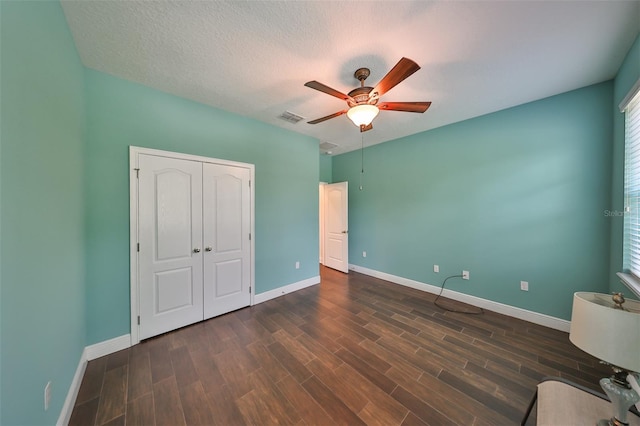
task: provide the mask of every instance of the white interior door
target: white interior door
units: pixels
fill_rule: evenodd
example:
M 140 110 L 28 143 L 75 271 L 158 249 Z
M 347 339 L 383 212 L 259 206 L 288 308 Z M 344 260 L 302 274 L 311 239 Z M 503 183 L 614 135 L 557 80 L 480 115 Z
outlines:
M 203 272 L 202 233 L 202 165 L 198 162 L 140 154 L 139 163 L 138 217 L 139 247 L 139 312 L 140 318 L 139 337 L 143 339 L 202 320 L 203 316 L 202 276 Z
M 204 163 L 203 168 L 203 223 L 205 252 L 204 253 L 204 318 L 206 319 L 250 305 L 251 300 L 250 285 L 251 260 L 250 241 L 250 169 L 232 166 Z
M 342 182 L 338 183 L 324 185 L 325 207 L 324 265 L 343 272 L 348 273 L 348 182 Z

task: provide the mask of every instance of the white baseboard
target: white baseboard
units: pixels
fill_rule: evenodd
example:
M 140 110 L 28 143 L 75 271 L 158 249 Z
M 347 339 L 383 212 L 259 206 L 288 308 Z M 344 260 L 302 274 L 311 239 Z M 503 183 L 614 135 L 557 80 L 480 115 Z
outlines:
M 126 334 L 112 339 L 94 344 L 86 347 L 85 350 L 87 358 L 87 362 L 115 352 L 131 347 L 131 338 L 130 334 Z
M 570 321 L 508 305 L 450 290 L 444 289 L 442 296 L 495 312 L 565 332 L 569 332 L 570 328 Z M 350 264 L 349 269 L 363 274 L 389 281 L 393 283 L 436 294 L 440 293 L 440 287 L 405 278 L 363 267 Z
M 87 364 L 86 352 L 87 353 L 86 347 L 81 354 L 78 366 L 75 373 L 66 398 L 57 422 L 57 426 L 63 426 L 68 425 L 70 420 L 75 403 L 82 381 Z
M 310 278 L 304 280 L 280 287 L 276 289 L 261 293 L 254 296 L 254 304 L 262 303 L 267 301 L 284 295 L 290 293 L 297 291 L 310 286 L 315 285 L 320 283 L 320 275 Z

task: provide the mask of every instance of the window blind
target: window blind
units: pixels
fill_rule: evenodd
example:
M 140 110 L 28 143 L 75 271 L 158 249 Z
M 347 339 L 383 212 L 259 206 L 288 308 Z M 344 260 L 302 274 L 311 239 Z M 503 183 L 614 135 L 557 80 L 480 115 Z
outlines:
M 640 92 L 636 92 L 624 108 L 625 116 L 625 161 L 624 168 L 625 172 L 624 181 L 625 212 L 624 219 L 624 239 L 623 256 L 624 268 L 640 279 Z

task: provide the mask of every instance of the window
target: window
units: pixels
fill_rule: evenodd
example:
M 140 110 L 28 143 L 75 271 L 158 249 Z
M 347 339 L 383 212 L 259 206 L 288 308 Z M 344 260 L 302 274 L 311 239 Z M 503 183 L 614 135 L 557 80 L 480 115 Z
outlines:
M 624 227 L 623 266 L 625 272 L 630 273 L 633 277 L 621 277 L 626 284 L 636 293 L 640 290 L 638 280 L 640 280 L 640 79 L 629 94 L 623 101 L 620 106 L 625 115 L 625 153 L 624 198 L 625 204 Z

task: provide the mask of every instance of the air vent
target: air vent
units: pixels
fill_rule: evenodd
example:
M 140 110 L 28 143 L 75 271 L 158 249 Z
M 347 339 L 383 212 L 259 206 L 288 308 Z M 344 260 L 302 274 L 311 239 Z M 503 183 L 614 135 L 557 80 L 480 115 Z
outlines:
M 332 143 L 326 142 L 324 142 L 319 145 L 320 149 L 324 151 L 328 151 L 333 149 L 337 147 L 338 145 Z
M 295 124 L 304 119 L 304 117 L 298 115 L 288 111 L 283 112 L 281 115 L 277 117 L 279 118 L 290 123 Z

